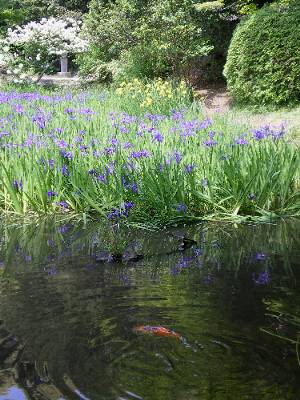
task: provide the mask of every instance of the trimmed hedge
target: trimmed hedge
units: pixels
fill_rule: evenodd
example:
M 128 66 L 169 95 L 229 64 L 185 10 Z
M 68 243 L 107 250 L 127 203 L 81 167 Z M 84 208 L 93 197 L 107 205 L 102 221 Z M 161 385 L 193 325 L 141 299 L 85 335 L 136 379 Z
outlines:
M 297 0 L 292 2 L 287 6 L 272 5 L 263 8 L 240 23 L 235 31 L 229 48 L 227 61 L 224 70 L 224 74 L 227 79 L 228 89 L 237 101 L 242 104 L 273 106 L 289 105 L 300 102 L 300 2 Z

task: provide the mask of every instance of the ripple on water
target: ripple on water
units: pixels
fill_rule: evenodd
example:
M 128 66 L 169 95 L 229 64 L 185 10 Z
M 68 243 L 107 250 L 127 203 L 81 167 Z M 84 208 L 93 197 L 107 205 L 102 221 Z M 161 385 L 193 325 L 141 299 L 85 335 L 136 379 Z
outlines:
M 115 400 L 120 399 L 167 400 L 222 400 L 294 400 L 300 397 L 298 381 L 299 374 L 293 345 L 266 334 L 261 328 L 293 337 L 297 331 L 294 321 L 284 320 L 283 315 L 300 316 L 299 277 L 299 248 L 295 231 L 299 233 L 299 224 L 290 224 L 250 226 L 215 225 L 189 227 L 185 234 L 197 243 L 180 252 L 176 235 L 143 233 L 126 231 L 118 240 L 124 243 L 139 239 L 139 249 L 145 257 L 134 262 L 97 261 L 97 253 L 110 251 L 111 234 L 94 225 L 87 228 L 68 226 L 61 236 L 55 237 L 56 226 L 49 224 L 38 228 L 23 227 L 21 233 L 15 228 L 6 232 L 6 241 L 0 248 L 1 269 L 0 316 L 5 320 L 5 329 L 15 335 L 26 347 L 19 360 L 31 361 L 40 380 L 32 385 L 52 385 L 64 399 Z M 134 328 L 140 325 L 161 326 L 176 332 L 182 338 L 158 336 L 151 334 L 138 334 Z M 18 400 L 27 394 L 12 383 L 2 390 L 0 400 L 19 390 Z M 1 358 L 1 341 L 0 337 L 0 364 L 6 361 Z

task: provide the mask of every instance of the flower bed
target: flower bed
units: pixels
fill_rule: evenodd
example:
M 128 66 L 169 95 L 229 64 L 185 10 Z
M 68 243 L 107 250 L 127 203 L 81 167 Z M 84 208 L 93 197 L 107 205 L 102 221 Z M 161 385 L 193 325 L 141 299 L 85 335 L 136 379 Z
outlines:
M 190 103 L 188 92 L 178 95 L 176 87 L 169 96 L 154 97 L 156 113 L 150 112 L 152 103 L 148 105 L 138 97 L 138 103 L 132 98 L 132 111 L 130 98 L 112 90 L 101 93 L 96 92 L 58 93 L 6 91 L 0 94 L 1 111 L 0 124 L 0 209 L 4 212 L 21 214 L 62 212 L 80 215 L 101 216 L 116 222 L 123 220 L 134 223 L 163 225 L 202 219 L 230 219 L 279 215 L 300 215 L 299 190 L 299 149 L 288 143 L 283 126 L 277 127 L 267 126 L 260 129 L 245 131 L 243 126 L 231 126 L 219 115 L 213 120 L 203 117 L 200 107 Z M 175 100 L 177 109 L 172 109 Z

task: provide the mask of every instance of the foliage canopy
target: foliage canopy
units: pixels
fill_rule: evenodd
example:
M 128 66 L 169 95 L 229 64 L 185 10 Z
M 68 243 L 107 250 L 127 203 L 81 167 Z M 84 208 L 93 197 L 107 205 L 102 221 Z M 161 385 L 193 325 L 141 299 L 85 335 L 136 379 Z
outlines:
M 81 57 L 81 70 L 83 74 L 93 73 L 100 74 L 99 78 L 105 78 L 109 75 L 146 76 L 150 78 L 171 74 L 178 74 L 186 63 L 194 57 L 208 53 L 211 48 L 205 39 L 201 29 L 197 22 L 196 13 L 192 0 L 167 0 L 163 2 L 156 0 L 143 1 L 131 0 L 104 1 L 100 0 L 91 0 L 90 8 L 85 25 L 92 43 L 90 53 Z

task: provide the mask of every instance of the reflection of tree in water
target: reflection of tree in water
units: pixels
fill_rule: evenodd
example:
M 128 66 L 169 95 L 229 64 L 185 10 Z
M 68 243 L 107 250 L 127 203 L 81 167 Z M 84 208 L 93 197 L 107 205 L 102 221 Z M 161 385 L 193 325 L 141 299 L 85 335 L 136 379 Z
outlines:
M 105 229 L 93 228 L 79 231 L 70 225 L 56 229 L 46 226 L 39 231 L 29 227 L 21 233 L 13 230 L 5 243 L 6 256 L 0 306 L 0 315 L 6 322 L 8 328 L 26 342 L 26 357 L 36 361 L 41 372 L 45 361 L 55 383 L 68 395 L 65 380 L 69 386 L 76 385 L 87 397 L 99 398 L 99 393 L 105 393 L 107 399 L 116 397 L 117 386 L 141 394 L 146 398 L 181 398 L 188 391 L 190 398 L 218 399 L 241 398 L 241 393 L 246 393 L 244 399 L 295 399 L 296 373 L 290 356 L 283 360 L 280 351 L 285 345 L 259 332 L 259 327 L 268 323 L 264 316 L 265 311 L 262 299 L 279 299 L 286 312 L 294 298 L 282 295 L 286 287 L 294 297 L 295 292 L 291 282 L 291 273 L 300 274 L 291 267 L 296 266 L 297 254 L 292 253 L 297 237 L 288 225 L 274 226 L 238 227 L 214 224 L 210 227 L 191 227 L 186 230 L 187 236 L 197 239 L 198 245 L 184 252 L 176 252 L 176 241 L 168 233 L 124 234 L 121 238 L 125 243 L 137 237 L 146 256 L 142 262 L 122 264 L 94 263 L 97 251 L 108 248 L 110 238 Z M 186 337 L 187 346 L 173 341 L 134 334 L 131 329 L 137 324 L 163 325 L 174 329 Z M 268 269 L 272 285 L 257 284 L 252 276 Z

